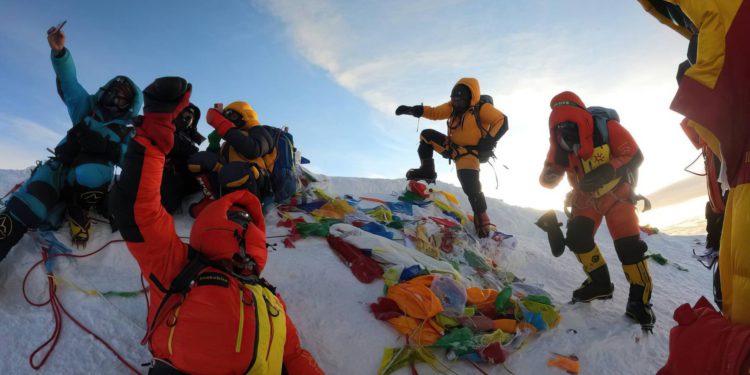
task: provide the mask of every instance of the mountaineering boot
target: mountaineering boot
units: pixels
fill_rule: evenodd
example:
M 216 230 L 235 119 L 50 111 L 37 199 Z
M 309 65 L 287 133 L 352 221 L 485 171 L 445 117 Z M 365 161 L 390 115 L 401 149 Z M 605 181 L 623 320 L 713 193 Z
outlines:
M 582 264 L 585 271 L 588 277 L 579 288 L 574 291 L 572 297 L 572 302 L 589 302 L 596 299 L 611 299 L 613 292 L 615 286 L 611 283 L 607 265 L 597 245 L 591 251 L 576 255 L 578 259 Z
M 436 179 L 437 175 L 435 170 L 434 159 L 430 158 L 426 159 L 421 159 L 421 165 L 419 168 L 407 170 L 406 177 L 409 180 L 424 180 L 430 183 L 434 183 Z
M 68 208 L 69 227 L 72 244 L 80 248 L 85 248 L 86 245 L 89 238 L 89 234 L 91 223 L 88 210 L 77 206 Z
M 646 260 L 642 260 L 635 264 L 623 265 L 623 270 L 627 279 L 630 284 L 629 296 L 626 308 L 626 315 L 639 323 L 642 327 L 644 331 L 651 331 L 656 320 L 655 316 L 652 310 L 650 302 L 652 287 L 652 283 Z
M 0 213 L 0 261 L 2 261 L 17 242 L 18 243 L 27 231 L 27 227 L 7 212 Z
M 486 211 L 482 213 L 474 215 L 474 224 L 477 235 L 481 238 L 485 238 L 495 229 L 493 224 L 491 224 L 490 219 Z
M 652 332 L 656 319 L 650 303 L 644 303 L 640 301 L 628 300 L 626 307 L 626 315 L 640 324 L 643 331 Z

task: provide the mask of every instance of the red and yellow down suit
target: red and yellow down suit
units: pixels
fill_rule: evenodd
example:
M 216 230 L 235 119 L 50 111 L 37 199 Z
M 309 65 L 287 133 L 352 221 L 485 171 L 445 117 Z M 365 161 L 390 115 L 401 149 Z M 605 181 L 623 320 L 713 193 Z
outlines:
M 697 31 L 697 61 L 686 71 L 670 108 L 692 120 L 690 124 L 725 164 L 730 190 L 727 202 L 721 241 L 721 255 L 719 259 L 724 314 L 734 322 L 750 325 L 750 146 L 750 1 L 736 0 L 670 0 L 669 4 L 677 6 L 689 18 Z M 658 10 L 663 9 L 664 1 L 640 0 L 645 9 L 658 19 L 689 38 L 693 32 L 687 28 L 675 24 Z
M 280 374 L 283 366 L 289 374 L 322 374 L 312 356 L 301 347 L 296 329 L 286 312 L 283 301 L 269 289 L 258 285 L 244 284 L 223 269 L 209 266 L 198 274 L 195 284 L 177 307 L 169 311 L 166 319 L 157 324 L 149 340 L 149 347 L 155 359 L 166 362 L 181 372 L 196 374 Z M 156 137 L 172 137 L 170 132 L 149 130 L 174 128 L 168 116 L 145 113 L 143 127 L 129 145 L 120 179 L 114 188 L 112 202 L 114 214 L 129 249 L 141 268 L 143 275 L 168 287 L 172 281 L 189 262 L 189 246 L 181 241 L 175 230 L 173 218 L 160 204 L 160 186 L 166 153 L 171 147 Z M 264 220 L 258 199 L 247 191 L 236 191 L 208 205 L 195 222 L 190 239 L 192 248 L 211 261 L 230 259 L 241 248 L 236 235 L 242 226 L 227 221 L 227 211 L 233 206 L 238 206 L 250 213 L 252 221 L 244 235 L 244 248 L 257 264 L 258 273 L 263 270 L 267 257 Z M 150 291 L 149 326 L 154 321 L 157 310 L 166 294 L 152 285 Z
M 459 147 L 451 158 L 455 161 L 457 170 L 467 169 L 479 170 L 480 163 L 477 157 L 466 150 L 463 146 L 477 146 L 483 134 L 496 135 L 504 125 L 505 115 L 491 104 L 487 103 L 481 106 L 479 117 L 481 124 L 476 124 L 476 117 L 473 111 L 480 99 L 481 93 L 478 80 L 474 78 L 462 78 L 455 85 L 466 85 L 471 91 L 470 108 L 458 116 L 453 115 L 454 110 L 450 101 L 436 107 L 424 106 L 422 116 L 431 120 L 440 120 L 447 119 L 448 132 L 444 143 L 439 143 L 421 136 L 421 141 L 432 145 L 435 151 L 442 154 L 448 150 L 448 146 L 452 144 Z
M 610 119 L 607 123 L 609 142 L 603 143 L 595 129 L 594 120 L 579 97 L 571 92 L 564 92 L 555 96 L 550 103 L 552 110 L 549 120 L 550 134 L 550 146 L 540 179 L 541 186 L 552 188 L 558 185 L 566 172 L 572 189 L 572 216 L 567 227 L 566 244 L 576 255 L 588 275 L 600 268 L 608 266 L 594 241 L 594 236 L 603 218 L 607 220 L 607 226 L 614 241 L 616 251 L 631 287 L 629 300 L 639 300 L 646 305 L 650 300 L 652 284 L 644 254 L 648 247 L 640 238 L 639 224 L 633 200 L 633 188 L 628 177 L 632 165 L 639 164 L 642 159 L 638 146 L 628 131 L 617 121 Z M 580 146 L 576 153 L 563 151 L 556 141 L 555 126 L 564 122 L 572 122 L 577 124 Z M 578 187 L 584 176 L 607 164 L 614 169 L 613 177 L 592 192 L 584 192 Z M 609 286 L 608 271 L 604 268 L 606 274 L 605 281 Z

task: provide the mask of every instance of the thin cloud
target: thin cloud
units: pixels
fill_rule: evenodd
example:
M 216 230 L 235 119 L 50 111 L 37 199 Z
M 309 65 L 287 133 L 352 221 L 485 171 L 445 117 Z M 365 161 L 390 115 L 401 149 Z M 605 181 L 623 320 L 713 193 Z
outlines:
M 0 113 L 0 130 L 3 134 L 16 133 L 23 142 L 29 141 L 46 143 L 53 146 L 62 139 L 63 135 L 49 128 L 27 119 L 3 113 Z
M 483 92 L 493 95 L 498 108 L 508 114 L 512 131 L 500 142 L 497 153 L 510 170 L 500 171 L 501 189 L 494 192 L 495 178 L 492 173 L 482 173 L 482 182 L 488 194 L 531 205 L 563 198 L 565 188 L 549 192 L 538 185 L 537 180 L 548 146 L 547 122 L 550 97 L 564 90 L 576 91 L 588 105 L 607 105 L 618 109 L 627 127 L 644 149 L 647 159 L 641 170 L 642 191 L 652 191 L 683 177 L 681 161 L 691 157 L 689 146 L 665 149 L 663 141 L 681 138 L 676 116 L 661 102 L 668 101 L 674 93 L 673 70 L 684 50 L 680 40 L 649 18 L 636 3 L 631 5 L 591 2 L 586 5 L 591 12 L 577 11 L 564 4 L 533 2 L 458 3 L 454 1 L 429 1 L 416 4 L 384 1 L 373 3 L 326 0 L 300 3 L 292 0 L 255 1 L 281 21 L 295 50 L 312 64 L 326 71 L 334 81 L 364 101 L 378 113 L 370 119 L 370 125 L 382 133 L 377 146 L 403 155 L 401 164 L 392 166 L 391 170 L 400 170 L 417 161 L 410 146 L 417 141 L 413 122 L 393 117 L 393 112 L 398 104 L 439 104 L 447 101 L 450 89 L 459 77 L 472 76 L 479 79 Z M 601 24 L 595 14 L 614 6 L 623 18 L 611 25 Z M 455 183 L 454 167 L 440 162 L 437 171 L 449 181 Z M 423 120 L 420 128 L 433 127 L 444 132 L 444 125 Z M 634 31 L 626 36 L 614 29 L 624 24 Z M 362 174 L 383 175 L 373 166 Z

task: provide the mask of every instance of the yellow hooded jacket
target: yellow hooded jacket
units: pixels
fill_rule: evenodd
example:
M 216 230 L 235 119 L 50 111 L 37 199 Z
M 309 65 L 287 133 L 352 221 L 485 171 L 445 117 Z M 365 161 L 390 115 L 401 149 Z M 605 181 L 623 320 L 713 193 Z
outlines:
M 253 159 L 249 159 L 240 153 L 227 142 L 223 142 L 220 150 L 221 162 L 223 164 L 234 161 L 240 161 L 255 164 L 256 168 L 253 168 L 254 178 L 258 179 L 261 174 L 270 174 L 273 170 L 277 152 L 276 146 L 270 152 L 260 157 Z M 260 125 L 257 114 L 249 103 L 242 101 L 235 101 L 223 109 L 231 109 L 241 114 L 245 124 L 240 130 L 247 135 L 250 128 Z
M 470 108 L 458 116 L 453 116 L 453 107 L 450 101 L 435 107 L 423 106 L 423 117 L 433 120 L 447 119 L 448 130 L 447 141 L 459 146 L 476 146 L 484 133 L 495 136 L 505 124 L 505 115 L 490 103 L 482 104 L 479 115 L 481 124 L 477 124 L 474 113 L 475 107 L 479 101 L 481 93 L 478 80 L 474 78 L 462 78 L 455 85 L 465 85 L 470 89 L 471 95 Z M 465 155 L 456 160 L 457 169 L 469 169 L 478 170 L 480 163 L 475 155 Z M 482 125 L 482 130 L 478 127 Z

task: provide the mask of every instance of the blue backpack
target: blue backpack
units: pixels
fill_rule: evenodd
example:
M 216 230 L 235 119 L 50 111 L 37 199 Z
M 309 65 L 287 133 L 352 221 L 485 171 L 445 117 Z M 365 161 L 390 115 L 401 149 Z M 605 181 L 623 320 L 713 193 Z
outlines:
M 274 163 L 274 169 L 270 176 L 271 183 L 274 196 L 274 201 L 278 203 L 286 201 L 290 198 L 297 192 L 299 179 L 295 163 L 295 148 L 292 134 L 285 129 L 269 126 L 264 126 L 274 139 L 274 143 L 277 153 Z

